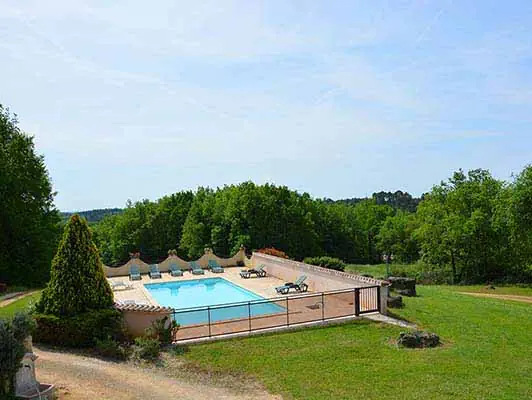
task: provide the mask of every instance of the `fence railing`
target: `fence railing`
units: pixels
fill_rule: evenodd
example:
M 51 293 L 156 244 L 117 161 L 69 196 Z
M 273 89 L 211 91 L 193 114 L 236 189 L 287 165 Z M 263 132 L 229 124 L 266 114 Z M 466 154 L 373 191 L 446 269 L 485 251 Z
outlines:
M 238 333 L 257 331 L 270 328 L 286 327 L 306 323 L 330 320 L 338 318 L 363 315 L 367 313 L 380 312 L 380 286 L 372 286 L 316 293 L 295 295 L 268 299 L 203 307 L 199 307 L 175 310 L 172 317 L 181 325 L 174 340 L 182 340 L 203 338 Z

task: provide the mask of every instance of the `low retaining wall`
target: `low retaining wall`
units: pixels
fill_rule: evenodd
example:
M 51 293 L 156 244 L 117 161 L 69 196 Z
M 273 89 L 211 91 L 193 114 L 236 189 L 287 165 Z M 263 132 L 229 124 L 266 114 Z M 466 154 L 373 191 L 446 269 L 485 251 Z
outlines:
M 214 260 L 223 267 L 235 266 L 238 264 L 246 262 L 245 249 L 242 247 L 232 258 L 221 258 L 215 255 L 210 249 L 206 249 L 204 254 L 200 259 L 196 260 L 200 267 L 207 268 L 209 260 Z M 103 266 L 106 277 L 129 276 L 130 265 L 138 265 L 141 274 L 147 274 L 149 271 L 149 265 L 140 259 L 131 259 L 125 264 L 119 267 L 113 267 Z M 183 260 L 177 256 L 172 255 L 160 263 L 158 265 L 160 272 L 168 272 L 170 264 L 175 264 L 180 268 L 185 270 L 190 269 L 189 262 Z
M 277 257 L 261 253 L 254 252 L 252 256 L 252 266 L 257 267 L 263 264 L 267 273 L 279 279 L 289 282 L 294 282 L 301 275 L 305 275 L 309 278 L 304 282 L 309 285 L 309 289 L 316 292 L 324 292 L 357 287 L 380 286 L 380 294 L 381 313 L 386 313 L 389 282 L 329 269 L 304 263 Z
M 116 304 L 115 307 L 117 310 L 121 311 L 128 333 L 134 337 L 142 336 L 145 332 L 145 329 L 150 327 L 154 321 L 159 320 L 167 316 L 171 319 L 171 314 L 173 313 L 173 309 L 167 307 L 149 306 L 145 306 L 129 304 Z

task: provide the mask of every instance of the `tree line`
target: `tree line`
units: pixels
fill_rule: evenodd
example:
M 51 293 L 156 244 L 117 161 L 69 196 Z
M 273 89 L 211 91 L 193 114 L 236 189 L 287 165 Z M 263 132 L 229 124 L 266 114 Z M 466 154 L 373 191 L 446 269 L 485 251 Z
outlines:
M 451 282 L 469 282 L 510 280 L 515 281 L 532 280 L 532 167 L 528 166 L 510 182 L 495 179 L 487 170 L 458 171 L 417 200 L 405 192 L 395 192 L 395 198 L 384 192 L 359 201 L 333 201 L 326 199 L 314 199 L 305 193 L 299 193 L 283 186 L 259 185 L 249 182 L 213 189 L 207 188 L 176 193 L 154 202 L 146 200 L 135 203 L 128 203 L 122 214 L 107 217 L 94 227 L 95 237 L 105 262 L 112 265 L 126 262 L 130 253 L 139 251 L 148 262 L 164 259 L 169 249 L 176 249 L 181 257 L 188 259 L 200 257 L 207 246 L 223 258 L 232 255 L 242 245 L 249 249 L 272 247 L 279 249 L 298 260 L 313 256 L 337 257 L 349 263 L 373 264 L 382 262 L 383 256 L 388 256 L 396 263 L 422 263 L 445 273 Z

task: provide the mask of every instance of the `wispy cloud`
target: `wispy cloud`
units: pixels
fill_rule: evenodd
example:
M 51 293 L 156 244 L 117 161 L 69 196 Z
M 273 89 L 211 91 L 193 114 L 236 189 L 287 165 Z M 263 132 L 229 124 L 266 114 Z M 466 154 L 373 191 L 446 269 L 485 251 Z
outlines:
M 217 185 L 248 179 L 277 181 L 322 196 L 352 196 L 391 186 L 422 192 L 461 162 L 465 165 L 488 161 L 494 164 L 481 166 L 504 170 L 495 160 L 503 160 L 509 170 L 524 162 L 521 155 L 487 158 L 468 150 L 475 146 L 490 154 L 498 150 L 516 151 L 512 143 L 523 140 L 532 100 L 531 45 L 532 7 L 526 3 L 494 4 L 489 10 L 474 2 L 363 2 L 341 1 L 333 3 L 212 1 L 200 3 L 160 1 L 155 8 L 143 2 L 33 1 L 17 0 L 0 3 L 1 101 L 19 113 L 22 127 L 35 134 L 59 190 L 58 205 L 68 209 L 122 204 L 128 196 L 134 199 L 203 184 Z M 129 181 L 135 177 L 144 185 L 116 184 L 122 179 Z M 80 176 L 92 185 L 79 186 Z M 98 195 L 100 187 L 106 193 L 105 200 Z M 431 153 L 436 145 L 443 152 Z

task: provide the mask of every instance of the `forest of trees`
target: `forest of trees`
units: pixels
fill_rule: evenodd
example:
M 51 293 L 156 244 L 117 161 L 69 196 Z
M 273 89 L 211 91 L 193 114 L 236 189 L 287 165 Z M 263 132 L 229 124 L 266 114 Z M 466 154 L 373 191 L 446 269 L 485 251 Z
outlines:
M 446 273 L 451 282 L 477 282 L 491 280 L 532 281 L 532 166 L 526 168 L 511 182 L 498 181 L 487 170 L 458 171 L 447 181 L 437 185 L 421 199 L 416 199 L 403 192 L 381 192 L 368 199 L 340 201 L 313 199 L 307 194 L 268 184 L 259 185 L 249 182 L 216 189 L 200 188 L 195 192 L 179 192 L 154 202 L 147 201 L 128 203 L 122 214 L 107 217 L 94 227 L 96 240 L 105 263 L 113 265 L 127 261 L 129 253 L 139 251 L 145 260 L 154 262 L 165 258 L 169 249 L 176 249 L 182 258 L 193 259 L 202 256 L 205 247 L 211 247 L 219 256 L 230 256 L 243 244 L 248 250 L 274 246 L 298 261 L 309 256 L 333 256 L 350 263 L 372 264 L 382 262 L 382 255 L 392 255 L 394 262 L 409 263 L 419 262 Z

